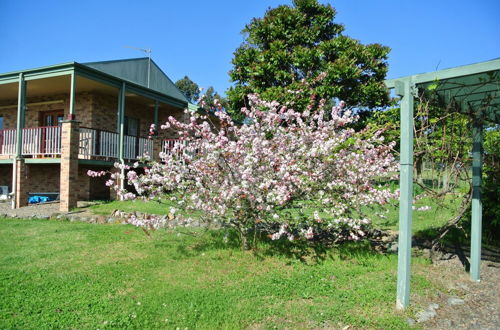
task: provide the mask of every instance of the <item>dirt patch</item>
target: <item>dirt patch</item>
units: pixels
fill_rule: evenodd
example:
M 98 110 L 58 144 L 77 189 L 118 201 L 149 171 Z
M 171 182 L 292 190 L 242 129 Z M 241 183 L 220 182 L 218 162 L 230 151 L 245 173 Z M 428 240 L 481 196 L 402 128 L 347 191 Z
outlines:
M 47 218 L 51 217 L 55 215 L 62 214 L 59 210 L 60 205 L 58 201 L 54 202 L 35 204 L 33 204 L 15 209 L 12 209 L 10 201 L 4 201 L 0 203 L 0 217 L 4 216 L 8 217 L 29 218 L 37 217 L 38 218 Z M 80 201 L 78 203 L 79 210 L 75 212 L 70 212 L 66 214 L 70 215 L 73 214 L 77 214 L 80 216 L 95 216 L 88 208 L 84 208 L 92 202 Z
M 500 329 L 500 264 L 489 261 L 483 261 L 481 267 L 481 282 L 471 281 L 461 262 L 456 257 L 448 260 L 437 260 L 432 266 L 428 266 L 426 277 L 438 286 L 445 288 L 445 292 L 439 292 L 431 301 L 425 302 L 430 306 L 436 303 L 439 307 L 435 309 L 436 315 L 427 321 L 420 323 L 425 329 Z

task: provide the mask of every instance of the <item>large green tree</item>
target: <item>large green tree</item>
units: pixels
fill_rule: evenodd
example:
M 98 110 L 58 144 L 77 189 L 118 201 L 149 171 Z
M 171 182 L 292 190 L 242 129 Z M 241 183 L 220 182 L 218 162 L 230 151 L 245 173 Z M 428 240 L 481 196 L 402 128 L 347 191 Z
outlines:
M 320 4 L 317 0 L 293 0 L 293 6 L 283 5 L 273 9 L 268 9 L 263 18 L 255 18 L 241 31 L 246 35 L 246 39 L 234 53 L 233 68 L 229 73 L 235 85 L 226 92 L 232 109 L 239 109 L 245 105 L 246 95 L 250 93 L 259 93 L 264 100 L 276 100 L 282 103 L 290 102 L 298 110 L 302 110 L 313 100 L 325 99 L 329 101 L 335 98 L 343 100 L 349 105 L 360 108 L 367 107 L 379 107 L 388 105 L 389 97 L 383 82 L 387 72 L 387 55 L 390 49 L 379 44 L 363 45 L 358 41 L 342 34 L 344 26 L 334 22 L 336 12 L 333 6 Z
M 217 92 L 215 90 L 212 86 L 209 86 L 205 93 L 203 95 L 201 104 L 199 104 L 205 111 L 209 112 L 214 111 L 219 108 L 227 109 L 227 100 Z
M 187 76 L 183 76 L 185 77 L 175 82 L 175 84 L 179 90 L 183 93 L 190 103 L 195 103 L 198 99 L 200 91 L 199 86 L 194 82 Z

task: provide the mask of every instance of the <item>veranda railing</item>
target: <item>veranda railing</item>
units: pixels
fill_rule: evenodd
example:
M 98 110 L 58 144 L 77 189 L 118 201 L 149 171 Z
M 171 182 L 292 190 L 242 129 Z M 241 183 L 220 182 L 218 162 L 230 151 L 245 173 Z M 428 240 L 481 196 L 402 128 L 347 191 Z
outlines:
M 15 129 L 2 129 L 4 130 L 0 130 L 0 155 L 5 156 L 10 155 L 14 155 L 16 151 L 16 143 L 17 133 L 16 135 L 17 130 Z
M 119 158 L 119 133 L 83 127 L 80 128 L 79 151 L 80 158 L 90 158 L 94 157 L 113 158 Z M 124 135 L 124 158 L 130 160 L 137 159 L 146 153 L 152 156 L 153 152 L 153 141 L 147 138 Z

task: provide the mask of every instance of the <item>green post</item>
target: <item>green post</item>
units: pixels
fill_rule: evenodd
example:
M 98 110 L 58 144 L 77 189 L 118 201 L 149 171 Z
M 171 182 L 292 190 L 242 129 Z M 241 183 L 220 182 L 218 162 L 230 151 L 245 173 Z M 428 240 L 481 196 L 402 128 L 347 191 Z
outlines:
M 124 129 L 125 107 L 125 99 L 126 85 L 123 81 L 121 89 L 120 87 L 118 106 L 118 122 L 119 144 L 119 158 L 122 162 L 123 161 L 124 153 Z
M 471 258 L 470 275 L 472 281 L 480 281 L 481 244 L 482 236 L 482 209 L 481 198 L 482 164 L 482 156 L 483 130 L 482 123 L 479 119 L 473 120 L 473 129 L 472 131 L 473 137 L 472 158 L 473 156 L 472 167 L 472 213 L 471 236 L 471 251 L 470 260 Z
M 19 76 L 18 102 L 17 117 L 17 122 L 16 129 L 17 127 L 16 136 L 17 140 L 16 147 L 16 159 L 20 159 L 22 155 L 22 129 L 24 128 L 25 120 L 26 98 L 26 82 L 23 73 L 20 73 Z
M 119 179 L 120 190 L 123 191 L 125 184 L 125 171 L 123 165 L 125 165 L 124 158 L 124 132 L 125 110 L 125 102 L 126 84 L 124 81 L 120 89 L 119 98 L 119 108 L 118 115 L 119 119 L 119 124 L 118 128 L 119 132 L 119 160 L 122 166 L 120 173 L 120 181 Z
M 67 119 L 74 120 L 75 110 L 75 100 L 76 80 L 76 76 L 75 71 L 72 71 L 71 76 L 70 95 L 69 112 L 70 117 Z
M 399 227 L 398 260 L 397 291 L 396 309 L 404 309 L 409 305 L 410 291 L 411 255 L 412 227 L 413 178 L 413 84 L 409 79 L 403 82 L 399 82 L 396 86 L 396 94 L 403 96 L 400 107 L 401 123 L 400 141 L 401 145 L 400 150 L 400 184 Z

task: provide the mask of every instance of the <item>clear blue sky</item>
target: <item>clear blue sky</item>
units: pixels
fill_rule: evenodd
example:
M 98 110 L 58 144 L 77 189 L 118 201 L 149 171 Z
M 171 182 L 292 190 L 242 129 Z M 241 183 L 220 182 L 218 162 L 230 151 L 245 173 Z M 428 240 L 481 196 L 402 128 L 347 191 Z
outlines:
M 268 7 L 275 7 L 280 4 L 290 4 L 292 0 L 272 0 L 178 1 L 174 0 L 156 1 L 112 1 L 106 0 L 68 1 L 50 1 L 0 0 L 0 73 L 74 61 L 81 62 L 140 57 L 142 52 L 124 47 L 125 45 L 153 49 L 153 60 L 175 81 L 187 75 L 201 86 L 206 87 L 212 85 L 222 94 L 230 85 L 227 72 L 231 69 L 232 53 L 243 40 L 240 30 L 254 17 L 262 17 Z M 339 11 L 335 21 L 345 24 L 346 34 L 365 43 L 381 43 L 392 48 L 389 60 L 390 70 L 387 78 L 392 78 L 483 61 L 500 57 L 500 0 L 494 0 L 363 0 L 339 0 L 329 2 Z

